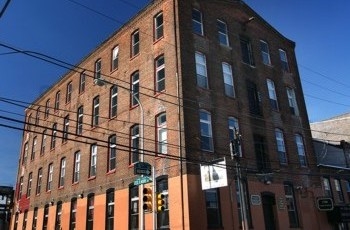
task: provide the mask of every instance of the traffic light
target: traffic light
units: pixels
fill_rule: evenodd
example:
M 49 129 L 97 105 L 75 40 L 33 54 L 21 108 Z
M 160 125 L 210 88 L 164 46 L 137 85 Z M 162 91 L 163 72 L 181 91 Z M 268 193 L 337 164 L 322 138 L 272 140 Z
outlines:
M 152 189 L 150 188 L 144 188 L 143 191 L 143 210 L 146 211 L 151 212 L 152 210 Z
M 161 193 L 158 193 L 157 196 L 157 211 L 160 212 L 164 211 L 165 209 L 165 195 Z

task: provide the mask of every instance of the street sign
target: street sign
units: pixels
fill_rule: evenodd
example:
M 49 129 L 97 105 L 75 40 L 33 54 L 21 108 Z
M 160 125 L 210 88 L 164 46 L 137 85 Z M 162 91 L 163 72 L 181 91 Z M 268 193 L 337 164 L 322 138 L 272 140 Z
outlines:
M 317 208 L 321 211 L 329 211 L 333 210 L 334 207 L 332 198 L 324 197 L 318 197 L 316 203 L 317 201 Z
M 134 175 L 143 175 L 150 176 L 152 174 L 151 165 L 149 163 L 145 162 L 136 162 L 134 166 Z
M 135 179 L 134 184 L 134 186 L 137 186 L 142 184 L 146 184 L 152 182 L 151 178 L 147 176 L 142 176 L 144 177 L 137 177 L 139 178 Z

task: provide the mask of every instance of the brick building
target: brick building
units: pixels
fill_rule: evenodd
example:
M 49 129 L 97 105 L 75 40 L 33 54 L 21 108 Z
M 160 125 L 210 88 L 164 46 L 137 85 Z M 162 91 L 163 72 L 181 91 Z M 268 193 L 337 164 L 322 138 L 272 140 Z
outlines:
M 315 205 L 315 197 L 322 195 L 320 178 L 314 174 L 317 170 L 303 94 L 294 52 L 295 43 L 284 37 L 242 1 L 216 0 L 154 0 L 92 52 L 26 109 L 26 122 L 18 172 L 15 207 L 12 230 L 33 225 L 37 229 L 140 229 L 185 229 L 239 229 L 246 226 L 256 229 L 287 229 L 291 228 L 308 229 L 332 229 L 325 219 L 326 213 L 319 213 Z M 203 190 L 201 185 L 200 166 L 222 158 L 226 159 L 228 186 Z M 143 161 L 151 165 L 154 183 L 136 185 L 135 165 Z M 241 136 L 240 183 L 237 183 L 236 161 L 231 159 L 230 143 L 237 129 Z M 153 211 L 142 211 L 143 188 L 150 188 L 154 206 Z M 162 194 L 165 202 L 163 212 L 155 209 L 155 194 Z M 237 184 L 242 184 L 243 190 L 239 190 Z

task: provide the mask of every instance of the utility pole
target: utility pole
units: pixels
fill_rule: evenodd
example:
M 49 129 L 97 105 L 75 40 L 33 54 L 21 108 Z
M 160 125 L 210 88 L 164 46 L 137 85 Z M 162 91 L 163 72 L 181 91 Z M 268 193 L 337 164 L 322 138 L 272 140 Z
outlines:
M 234 139 L 230 142 L 231 158 L 233 160 L 235 160 L 236 173 L 238 190 L 239 194 L 240 203 L 241 207 L 240 211 L 241 215 L 242 226 L 242 230 L 247 230 L 249 229 L 248 225 L 247 214 L 246 194 L 244 184 L 243 186 L 241 168 L 240 160 L 242 156 L 241 141 L 241 136 L 238 130 L 235 127 L 234 134 Z

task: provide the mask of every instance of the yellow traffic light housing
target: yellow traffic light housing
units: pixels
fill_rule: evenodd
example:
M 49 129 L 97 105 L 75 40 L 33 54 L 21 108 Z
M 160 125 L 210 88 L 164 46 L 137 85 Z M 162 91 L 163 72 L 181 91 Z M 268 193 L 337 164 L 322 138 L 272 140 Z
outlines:
M 146 211 L 151 212 L 152 210 L 152 189 L 150 188 L 144 188 L 143 191 L 143 210 Z
M 161 193 L 158 193 L 157 196 L 157 211 L 160 212 L 164 211 L 165 209 L 165 195 Z

